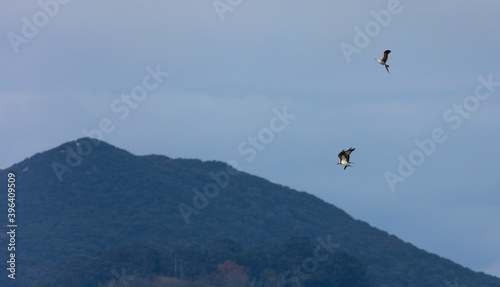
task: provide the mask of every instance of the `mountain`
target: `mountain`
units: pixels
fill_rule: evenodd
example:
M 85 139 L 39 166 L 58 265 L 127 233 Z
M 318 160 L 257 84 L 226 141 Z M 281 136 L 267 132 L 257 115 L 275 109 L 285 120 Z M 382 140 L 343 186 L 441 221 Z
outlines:
M 9 172 L 15 175 L 16 255 L 17 280 L 8 280 L 1 286 L 28 286 L 54 276 L 54 268 L 69 258 L 92 258 L 104 250 L 124 244 L 144 244 L 148 246 L 170 246 L 175 243 L 198 244 L 207 248 L 219 240 L 229 237 L 247 248 L 278 242 L 284 244 L 292 238 L 305 237 L 310 239 L 312 247 L 321 245 L 336 246 L 338 250 L 366 265 L 373 286 L 401 287 L 426 286 L 445 286 L 456 277 L 461 286 L 500 287 L 500 279 L 470 270 L 448 260 L 422 250 L 362 221 L 354 219 L 342 210 L 306 192 L 300 192 L 236 170 L 222 162 L 190 159 L 174 159 L 159 155 L 137 156 L 101 141 L 83 137 L 35 155 L 0 172 L 0 177 L 7 181 Z M 9 197 L 1 196 L 0 205 L 7 206 Z M 5 271 L 7 267 L 6 260 L 2 260 L 1 269 Z M 2 259 L 10 254 L 3 248 Z

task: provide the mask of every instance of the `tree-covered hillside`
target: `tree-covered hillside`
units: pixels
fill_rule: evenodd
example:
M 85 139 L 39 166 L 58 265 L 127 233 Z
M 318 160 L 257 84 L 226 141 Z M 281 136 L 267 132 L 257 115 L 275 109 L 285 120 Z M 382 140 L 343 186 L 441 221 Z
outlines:
M 15 282 L 27 286 L 55 273 L 52 266 L 78 254 L 84 258 L 121 244 L 144 244 L 170 247 L 172 243 L 194 243 L 206 248 L 221 238 L 232 238 L 241 243 L 245 250 L 253 246 L 275 242 L 282 244 L 293 237 L 327 238 L 340 245 L 340 249 L 366 263 L 368 276 L 373 279 L 374 286 L 401 287 L 442 286 L 444 279 L 460 278 L 460 284 L 469 286 L 500 287 L 500 279 L 464 268 L 452 262 L 421 250 L 363 222 L 352 218 L 342 210 L 305 192 L 300 192 L 236 170 L 221 162 L 186 159 L 173 159 L 160 155 L 136 156 L 104 142 L 83 138 L 35 155 L 0 172 L 0 177 L 6 180 L 8 171 L 16 176 L 17 257 L 18 277 Z M 7 206 L 7 196 L 1 196 L 0 205 Z M 1 260 L 0 267 L 6 271 L 6 260 Z M 3 259 L 8 257 L 6 249 L 2 249 Z M 0 279 L 0 283 L 4 285 L 5 276 Z M 214 264 L 204 266 L 213 269 Z M 257 278 L 256 274 L 248 274 L 253 278 Z M 7 280 L 5 284 L 14 284 Z
M 68 257 L 52 267 L 55 271 L 53 279 L 37 283 L 36 287 L 50 287 L 123 286 L 138 287 L 189 286 L 240 287 L 321 286 L 366 287 L 372 286 L 366 271 L 366 265 L 358 259 L 341 250 L 335 250 L 331 246 L 313 245 L 309 238 L 292 238 L 283 244 L 271 243 L 244 248 L 240 242 L 230 239 L 222 239 L 215 242 L 208 248 L 198 244 L 177 243 L 164 247 L 140 244 L 130 245 L 121 245 L 98 252 L 92 256 L 79 254 Z

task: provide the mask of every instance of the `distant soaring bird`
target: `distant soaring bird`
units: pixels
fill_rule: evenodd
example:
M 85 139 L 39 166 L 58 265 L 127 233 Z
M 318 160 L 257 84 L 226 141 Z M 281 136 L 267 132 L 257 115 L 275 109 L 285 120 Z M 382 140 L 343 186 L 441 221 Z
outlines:
M 347 150 L 348 151 L 342 150 L 338 155 L 338 156 L 340 160 L 337 164 L 341 165 L 345 165 L 344 170 L 349 166 L 351 166 L 352 162 L 349 161 L 350 155 L 350 154 L 356 149 L 351 147 L 351 148 Z
M 390 75 L 389 68 L 388 70 L 389 66 L 389 65 L 386 64 L 386 63 L 388 59 L 388 54 L 392 51 L 390 50 L 386 50 L 385 52 L 384 50 L 384 55 L 382 59 L 375 58 L 382 66 L 383 64 Z

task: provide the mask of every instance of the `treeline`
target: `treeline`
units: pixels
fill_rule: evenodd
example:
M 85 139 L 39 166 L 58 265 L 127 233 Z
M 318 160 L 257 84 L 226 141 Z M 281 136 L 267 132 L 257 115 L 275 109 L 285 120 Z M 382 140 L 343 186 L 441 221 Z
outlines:
M 92 256 L 82 255 L 73 255 L 50 267 L 52 279 L 36 283 L 34 287 L 93 287 L 97 286 L 108 287 L 126 286 L 157 287 L 173 286 L 200 287 L 222 286 L 241 287 L 329 286 L 367 287 L 372 285 L 366 266 L 363 262 L 342 250 L 339 246 L 332 244 L 328 238 L 312 241 L 306 237 L 294 237 L 282 244 L 275 242 L 244 248 L 240 242 L 232 239 L 219 240 L 206 247 L 196 244 L 178 243 L 162 246 L 146 244 L 120 245 L 98 252 Z

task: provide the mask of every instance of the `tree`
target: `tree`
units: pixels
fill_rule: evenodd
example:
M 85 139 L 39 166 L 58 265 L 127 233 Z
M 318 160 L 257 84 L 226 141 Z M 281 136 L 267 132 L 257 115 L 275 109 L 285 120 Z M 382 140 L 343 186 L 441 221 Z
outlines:
M 220 273 L 216 276 L 217 285 L 225 287 L 246 287 L 249 283 L 249 279 L 247 275 L 244 270 L 244 267 L 237 264 L 232 261 L 228 260 L 227 261 L 217 266 L 217 269 Z

